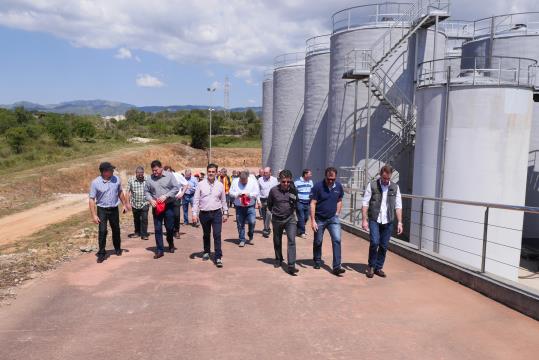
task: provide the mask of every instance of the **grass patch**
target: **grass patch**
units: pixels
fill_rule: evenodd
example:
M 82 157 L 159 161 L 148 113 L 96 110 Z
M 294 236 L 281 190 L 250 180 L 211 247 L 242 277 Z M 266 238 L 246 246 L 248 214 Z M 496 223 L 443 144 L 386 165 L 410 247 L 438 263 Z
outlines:
M 250 138 L 230 136 L 216 136 L 212 138 L 212 147 L 231 148 L 261 148 L 261 139 L 257 138 Z

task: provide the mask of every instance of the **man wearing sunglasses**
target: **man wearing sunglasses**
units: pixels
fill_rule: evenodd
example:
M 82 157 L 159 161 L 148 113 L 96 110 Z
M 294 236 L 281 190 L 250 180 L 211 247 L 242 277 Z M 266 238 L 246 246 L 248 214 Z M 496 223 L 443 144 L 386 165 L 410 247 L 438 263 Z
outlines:
M 344 195 L 344 191 L 342 185 L 336 181 L 337 171 L 335 167 L 328 167 L 325 171 L 325 179 L 313 186 L 311 193 L 311 205 L 310 209 L 311 227 L 314 233 L 313 251 L 314 265 L 314 269 L 320 269 L 321 265 L 322 245 L 324 232 L 327 227 L 332 241 L 333 259 L 333 273 L 338 276 L 344 273 L 345 269 L 341 267 L 341 229 L 339 216 L 342 208 L 342 199 Z
M 273 237 L 275 256 L 275 268 L 280 267 L 283 260 L 282 247 L 282 240 L 283 232 L 285 229 L 288 242 L 287 251 L 288 273 L 294 277 L 299 270 L 295 267 L 296 257 L 296 250 L 295 239 L 297 227 L 297 222 L 295 212 L 298 199 L 298 194 L 295 188 L 291 186 L 292 178 L 292 173 L 288 170 L 282 170 L 279 175 L 279 185 L 270 189 L 267 201 L 267 206 L 272 215 Z

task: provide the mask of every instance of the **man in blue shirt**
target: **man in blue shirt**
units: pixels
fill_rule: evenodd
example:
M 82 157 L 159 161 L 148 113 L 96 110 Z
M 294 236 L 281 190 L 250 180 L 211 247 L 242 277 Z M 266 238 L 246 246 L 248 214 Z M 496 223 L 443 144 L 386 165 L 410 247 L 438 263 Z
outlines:
M 323 237 L 326 227 L 330 234 L 332 240 L 333 258 L 333 273 L 338 276 L 344 273 L 345 269 L 341 265 L 341 230 L 339 217 L 342 207 L 342 199 L 344 195 L 344 191 L 342 185 L 336 181 L 337 171 L 334 167 L 328 167 L 325 171 L 325 179 L 314 186 L 311 191 L 311 202 L 310 207 L 311 227 L 314 233 L 313 250 L 314 268 L 319 270 L 321 265 L 322 245 Z
M 184 176 L 188 183 L 187 188 L 183 196 L 183 211 L 184 225 L 189 225 L 189 205 L 193 206 L 193 200 L 196 189 L 198 185 L 198 179 L 192 175 L 192 171 L 189 169 L 187 169 Z M 196 222 L 193 222 L 193 226 L 197 224 Z
M 122 189 L 120 178 L 113 175 L 115 167 L 108 162 L 102 162 L 99 167 L 100 175 L 92 181 L 89 194 L 89 206 L 92 216 L 93 222 L 99 226 L 98 240 L 99 244 L 99 249 L 97 253 L 97 262 L 102 263 L 106 256 L 107 221 L 109 223 L 112 231 L 112 239 L 116 255 L 119 256 L 122 254 L 121 244 L 118 206 L 122 201 L 124 213 L 131 208 Z
M 313 188 L 312 173 L 310 169 L 304 169 L 302 173 L 302 177 L 298 178 L 294 183 L 298 193 L 298 199 L 296 212 L 297 216 L 297 235 L 303 237 L 301 238 L 306 238 L 306 224 L 309 217 L 310 207 L 310 197 L 311 189 Z

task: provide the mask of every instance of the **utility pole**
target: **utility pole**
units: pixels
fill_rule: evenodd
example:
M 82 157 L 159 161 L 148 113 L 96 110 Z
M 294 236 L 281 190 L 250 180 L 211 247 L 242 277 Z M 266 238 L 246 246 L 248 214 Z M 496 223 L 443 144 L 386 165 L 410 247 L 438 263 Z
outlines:
M 212 161 L 212 113 L 213 109 L 212 107 L 213 103 L 212 98 L 212 94 L 215 92 L 216 88 L 214 87 L 212 88 L 210 87 L 206 89 L 209 93 L 210 100 L 209 111 L 209 158 L 208 162 L 211 163 Z

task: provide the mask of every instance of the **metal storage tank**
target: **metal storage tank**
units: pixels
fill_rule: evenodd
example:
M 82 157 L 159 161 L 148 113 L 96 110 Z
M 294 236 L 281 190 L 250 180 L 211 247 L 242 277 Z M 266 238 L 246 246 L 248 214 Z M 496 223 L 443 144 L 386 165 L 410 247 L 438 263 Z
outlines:
M 272 135 L 273 117 L 273 71 L 269 72 L 266 72 L 264 76 L 263 85 L 262 118 L 263 122 L 262 135 L 262 162 L 261 166 L 265 167 L 269 164 L 269 160 L 271 155 Z
M 443 22 L 442 28 L 447 37 L 446 46 L 446 57 L 462 56 L 462 45 L 465 41 L 470 40 L 473 36 L 473 21 L 459 20 L 448 20 Z
M 272 168 L 275 172 L 286 168 L 292 171 L 294 177 L 301 173 L 303 147 L 302 149 L 303 113 L 303 107 L 305 84 L 305 53 L 289 53 L 275 57 L 275 69 L 273 73 L 273 117 L 272 142 L 270 163 Z
M 437 60 L 442 66 L 434 66 L 433 61 L 420 65 L 417 95 L 418 116 L 415 151 L 413 194 L 418 195 L 481 202 L 516 205 L 524 205 L 529 136 L 532 118 L 532 87 L 534 79 L 528 69 L 535 61 L 528 59 L 495 59 L 493 63 L 499 71 L 492 71 L 491 65 L 486 66 L 483 58 L 478 58 L 476 67 L 460 69 L 461 58 Z M 422 217 L 420 202 L 414 199 L 411 234 L 411 242 L 451 260 L 480 270 L 482 257 L 485 208 L 447 203 L 440 206 L 431 201 L 424 201 Z M 512 280 L 517 280 L 520 258 L 521 234 L 523 214 L 517 211 L 490 209 L 486 255 L 485 271 Z M 448 87 L 445 73 L 434 73 L 451 65 L 451 79 Z
M 310 38 L 306 42 L 305 75 L 304 116 L 303 147 L 303 160 L 302 167 L 312 169 L 314 179 L 322 179 L 324 174 L 326 150 L 327 111 L 329 83 L 330 49 L 330 34 Z
M 331 38 L 330 71 L 330 88 L 328 106 L 328 120 L 326 165 L 339 167 L 348 166 L 365 167 L 369 88 L 362 82 L 357 82 L 357 116 L 356 131 L 354 131 L 354 115 L 356 86 L 355 82 L 342 79 L 346 66 L 346 58 L 356 49 L 371 49 L 387 31 L 397 17 L 406 12 L 410 5 L 397 3 L 379 4 L 360 6 L 342 10 L 333 15 L 333 32 Z M 384 69 L 392 78 L 400 89 L 392 89 L 398 92 L 402 91 L 409 99 L 413 99 L 414 87 L 414 64 L 423 61 L 444 56 L 445 50 L 445 35 L 439 31 L 436 37 L 432 29 L 419 29 L 409 40 L 407 45 L 401 47 L 389 57 Z M 377 98 L 371 95 L 370 110 L 371 116 L 370 126 L 369 165 L 371 177 L 375 176 L 383 162 L 375 160 L 381 155 L 386 144 L 392 140 L 401 129 L 386 106 L 381 106 Z M 404 172 L 412 167 L 411 160 L 414 156 L 409 152 L 404 152 L 393 163 L 396 169 Z M 411 191 L 411 174 L 399 174 L 398 181 L 404 193 Z
M 509 14 L 496 16 L 478 20 L 474 22 L 473 30 L 473 39 L 463 44 L 463 57 L 488 56 L 511 56 L 528 58 L 539 60 L 539 12 L 525 12 L 527 13 Z M 527 191 L 526 196 L 526 206 L 539 207 L 539 164 L 537 164 L 539 148 L 539 102 L 535 102 L 534 105 L 532 126 L 530 139 Z M 539 237 L 539 214 L 525 214 L 523 236 L 525 242 L 530 244 L 535 240 L 535 247 L 539 248 L 537 241 Z M 536 78 L 536 86 L 539 87 L 539 78 Z M 535 101 L 539 101 L 537 94 Z

